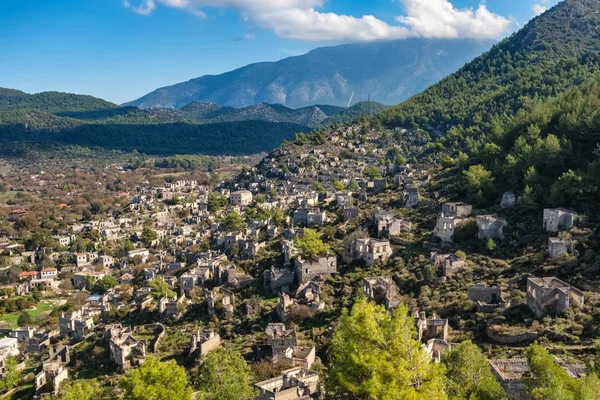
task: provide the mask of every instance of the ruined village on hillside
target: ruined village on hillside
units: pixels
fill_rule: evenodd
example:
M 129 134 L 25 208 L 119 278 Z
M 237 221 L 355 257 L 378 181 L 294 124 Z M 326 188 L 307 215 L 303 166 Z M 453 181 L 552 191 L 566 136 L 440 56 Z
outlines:
M 67 380 L 96 378 L 106 385 L 114 384 L 115 375 L 140 366 L 148 356 L 175 360 L 181 365 L 194 367 L 219 348 L 240 350 L 252 371 L 254 396 L 257 400 L 322 398 L 328 346 L 341 313 L 361 296 L 393 313 L 401 304 L 409 308 L 416 337 L 434 364 L 456 345 L 469 339 L 485 350 L 492 371 L 510 399 L 526 399 L 527 381 L 532 376 L 523 350 L 534 341 L 552 345 L 557 362 L 571 377 L 583 377 L 596 330 L 586 314 L 600 301 L 583 278 L 555 273 L 555 266 L 577 260 L 589 234 L 584 216 L 567 209 L 547 209 L 524 222 L 519 215 L 519 200 L 512 191 L 501 194 L 494 205 L 481 209 L 445 195 L 454 178 L 442 174 L 439 162 L 428 156 L 430 148 L 421 134 L 400 129 L 390 131 L 356 125 L 336 130 L 324 140 L 301 140 L 283 145 L 255 166 L 244 167 L 238 175 L 219 182 L 184 171 L 157 171 L 152 168 L 124 169 L 122 165 L 27 172 L 24 168 L 3 170 L 0 198 L 0 279 L 2 294 L 0 313 L 0 374 L 13 359 L 29 378 L 35 398 L 58 394 Z

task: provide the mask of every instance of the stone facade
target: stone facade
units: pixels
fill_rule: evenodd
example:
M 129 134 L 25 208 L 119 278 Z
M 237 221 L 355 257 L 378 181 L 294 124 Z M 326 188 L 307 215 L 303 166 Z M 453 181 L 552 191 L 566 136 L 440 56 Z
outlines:
M 392 254 L 393 253 L 389 241 L 377 239 L 355 239 L 354 241 L 345 245 L 343 258 L 346 263 L 361 259 L 364 260 L 367 266 L 373 266 L 378 261 L 383 262 L 387 261 Z
M 303 225 L 309 227 L 316 226 L 320 226 L 327 222 L 326 213 L 318 208 L 314 207 L 312 208 L 305 208 L 294 211 L 293 216 L 293 223 L 296 225 Z
M 411 186 L 409 186 L 405 188 L 403 195 L 403 203 L 404 207 L 409 208 L 413 208 L 418 206 L 419 202 L 419 192 L 417 187 Z
M 288 292 L 295 281 L 295 277 L 294 273 L 290 270 L 286 268 L 277 268 L 273 267 L 270 269 L 265 271 L 263 277 L 263 284 L 265 289 L 274 292 L 281 291 Z
M 584 303 L 584 293 L 578 289 L 554 277 L 543 278 L 529 277 L 527 281 L 527 304 L 537 318 L 542 317 L 546 311 L 552 315 L 557 315 L 570 306 L 571 302 L 578 307 L 583 307 Z
M 393 213 L 384 213 L 376 214 L 375 220 L 377 225 L 378 236 L 379 238 L 397 236 L 404 232 L 410 232 L 412 227 L 411 222 L 405 219 L 395 217 Z
M 477 216 L 478 236 L 479 239 L 502 239 L 504 236 L 504 229 L 507 225 L 507 221 L 503 218 L 497 216 L 491 215 L 487 215 L 483 216 Z
M 436 267 L 441 269 L 442 275 L 446 277 L 451 277 L 465 267 L 465 260 L 454 254 L 440 254 L 436 252 L 431 252 L 430 263 Z
M 337 258 L 334 256 L 327 255 L 329 256 L 318 257 L 314 256 L 307 259 L 303 259 L 297 256 L 294 260 L 294 270 L 296 278 L 296 283 L 299 284 L 312 280 L 317 277 L 325 276 L 337 273 Z
M 514 192 L 505 192 L 503 195 L 501 202 L 501 207 L 505 208 L 509 208 L 514 206 L 516 203 L 516 197 Z
M 251 204 L 253 200 L 253 196 L 252 192 L 245 190 L 241 190 L 243 191 L 239 191 L 233 192 L 231 193 L 229 199 L 231 204 L 243 206 L 246 206 Z
M 549 238 L 548 243 L 548 253 L 551 259 L 556 259 L 564 255 L 571 254 L 575 253 L 573 241 L 571 239 Z
M 219 305 L 228 313 L 234 312 L 233 311 L 235 303 L 235 296 L 233 292 L 223 287 L 217 287 L 212 290 L 205 292 L 205 297 L 207 302 L 208 308 L 208 314 L 212 317 L 216 312 Z
M 363 279 L 363 292 L 367 298 L 369 300 L 383 303 L 387 310 L 396 308 L 401 304 L 401 300 L 398 298 L 398 294 L 395 285 L 390 277 L 368 277 Z
M 575 223 L 579 217 L 578 214 L 572 211 L 563 209 L 545 209 L 543 213 L 543 229 L 550 233 L 556 233 L 562 230 L 567 230 L 574 226 Z
M 220 335 L 215 333 L 211 330 L 208 330 L 204 332 L 199 331 L 192 335 L 190 343 L 190 354 L 199 349 L 199 353 L 202 360 L 207 356 L 209 352 L 217 350 L 221 344 L 221 340 Z
M 477 311 L 487 313 L 495 311 L 506 306 L 506 303 L 502 295 L 502 291 L 500 287 L 489 287 L 485 285 L 476 285 L 468 288 L 468 299 L 476 303 Z
M 292 369 L 284 371 L 280 376 L 260 382 L 254 384 L 255 396 L 255 400 L 297 400 L 311 399 L 315 398 L 318 388 L 319 376 L 317 372 L 301 367 L 297 367 Z
M 99 314 L 99 312 L 90 310 L 84 308 L 84 309 L 68 314 L 62 313 L 59 318 L 59 328 L 60 336 L 67 337 L 71 337 L 73 341 L 78 342 L 84 339 L 87 334 L 94 328 L 93 315 Z
M 146 341 L 136 339 L 133 335 L 133 330 L 129 327 L 124 328 L 120 325 L 112 325 L 107 327 L 105 333 L 105 338 L 107 341 L 111 361 L 115 363 L 120 370 L 125 370 L 133 366 L 142 364 L 146 356 Z
M 359 208 L 354 206 L 346 206 L 344 207 L 343 208 L 343 217 L 344 221 L 353 221 L 358 219 L 359 215 Z

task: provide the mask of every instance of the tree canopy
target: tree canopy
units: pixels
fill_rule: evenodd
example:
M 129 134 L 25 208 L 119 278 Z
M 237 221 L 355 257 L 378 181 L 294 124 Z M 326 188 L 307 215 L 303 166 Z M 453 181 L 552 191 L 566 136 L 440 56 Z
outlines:
M 194 379 L 194 387 L 199 391 L 201 400 L 228 400 L 232 399 L 241 400 L 250 400 L 254 399 L 253 391 L 250 382 L 250 369 L 245 361 L 239 353 L 224 349 L 217 350 L 219 351 L 209 353 L 197 372 Z
M 382 400 L 405 399 L 423 399 L 442 400 L 447 398 L 444 388 L 444 365 L 431 362 L 430 356 L 425 353 L 421 344 L 415 339 L 416 333 L 413 321 L 406 306 L 402 305 L 396 310 L 393 318 L 385 308 L 360 297 L 351 310 L 344 310 L 330 347 L 330 367 L 328 371 L 327 388 L 337 398 L 348 398 Z
M 173 360 L 162 362 L 153 356 L 149 356 L 140 367 L 131 370 L 129 374 L 121 379 L 120 386 L 124 390 L 123 399 L 126 400 L 191 400 L 192 396 L 192 390 L 189 386 L 187 376 L 184 368 L 180 366 Z
M 308 228 L 304 228 L 302 234 L 298 235 L 294 238 L 294 242 L 296 247 L 302 256 L 309 257 L 315 255 L 322 255 L 326 253 L 330 248 L 322 242 L 321 235 L 316 231 Z

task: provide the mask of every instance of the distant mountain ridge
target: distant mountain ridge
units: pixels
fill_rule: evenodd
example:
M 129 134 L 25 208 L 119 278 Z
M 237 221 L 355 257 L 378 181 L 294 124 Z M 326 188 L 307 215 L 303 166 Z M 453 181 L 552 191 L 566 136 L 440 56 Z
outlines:
M 297 133 L 306 132 L 321 125 L 354 119 L 370 110 L 374 111 L 386 106 L 370 103 L 365 107 L 361 102 L 347 109 L 333 106 L 312 106 L 294 110 L 278 104 L 260 104 L 240 109 L 204 102 L 194 102 L 181 109 L 161 108 L 140 109 L 132 106 L 122 107 L 93 97 L 53 92 L 30 95 L 16 90 L 0 88 L 0 138 L 9 142 L 25 142 L 47 146 L 66 144 L 102 147 L 127 151 L 136 149 L 141 152 L 157 154 L 183 154 L 196 153 L 213 155 L 226 154 L 251 154 L 271 150 L 285 140 L 292 140 Z
M 488 50 L 494 42 L 465 39 L 428 39 L 417 38 L 408 40 L 351 44 L 319 48 L 301 56 L 287 58 L 277 62 L 256 63 L 216 76 L 205 76 L 171 86 L 158 89 L 132 102 L 125 104 L 142 108 L 182 108 L 195 101 L 209 102 L 225 106 L 241 108 L 263 103 L 281 104 L 291 108 L 301 108 L 318 104 L 346 105 L 354 92 L 356 96 L 366 98 L 369 94 L 374 101 L 386 104 L 398 104 L 459 69 L 464 64 Z

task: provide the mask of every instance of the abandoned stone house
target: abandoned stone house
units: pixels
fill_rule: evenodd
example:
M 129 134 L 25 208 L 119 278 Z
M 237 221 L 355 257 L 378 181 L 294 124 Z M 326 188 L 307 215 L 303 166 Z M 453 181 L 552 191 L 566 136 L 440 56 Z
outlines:
M 526 358 L 513 358 L 504 360 L 494 359 L 489 361 L 493 374 L 504 390 L 509 400 L 530 400 L 530 397 L 528 393 L 528 382 L 532 377 L 531 370 Z
M 489 361 L 493 374 L 504 390 L 506 395 L 509 400 L 530 400 L 531 398 L 529 394 L 530 382 L 536 378 L 532 373 L 530 366 L 526 358 L 512 358 L 510 359 L 493 359 Z M 580 363 L 572 363 L 555 356 L 554 360 L 572 379 L 579 379 L 587 376 L 587 369 L 585 365 Z
M 299 256 L 294 259 L 294 271 L 296 279 L 296 283 L 299 284 L 312 280 L 317 277 L 321 277 L 337 273 L 337 257 L 332 255 L 328 255 L 320 257 L 314 256 L 304 259 Z
M 437 268 L 440 268 L 442 276 L 447 277 L 451 277 L 465 267 L 465 260 L 458 256 L 454 254 L 440 254 L 436 252 L 432 252 L 430 258 L 430 263 Z
M 133 366 L 140 365 L 145 360 L 146 354 L 146 341 L 137 339 L 133 335 L 132 327 L 123 327 L 119 324 L 115 325 L 106 326 L 105 339 L 108 344 L 109 353 L 111 361 L 115 363 L 120 370 L 125 370 Z
M 548 243 L 548 253 L 551 259 L 555 259 L 568 254 L 575 254 L 574 245 L 572 239 L 549 238 Z
M 440 361 L 443 352 L 450 350 L 450 345 L 448 341 L 449 324 L 447 319 L 437 319 L 435 315 L 431 318 L 427 318 L 426 313 L 422 312 L 420 313 L 416 313 L 414 319 L 417 332 L 417 340 L 423 343 L 423 347 L 427 354 L 436 362 Z
M 284 371 L 281 375 L 264 381 L 258 382 L 254 384 L 255 400 L 297 400 L 311 399 L 315 398 L 318 388 L 319 376 L 317 372 L 301 367 L 297 367 Z
M 295 280 L 295 276 L 293 272 L 286 268 L 279 268 L 271 267 L 271 269 L 265 271 L 263 275 L 263 285 L 265 289 L 274 292 L 281 291 L 286 292 L 290 292 L 290 287 L 294 285 Z
M 506 303 L 502 295 L 502 291 L 500 287 L 491 287 L 481 284 L 479 285 L 474 285 L 468 289 L 468 299 L 476 303 L 476 307 L 478 312 L 490 313 L 502 308 L 506 307 Z
M 572 304 L 581 308 L 584 304 L 584 293 L 580 290 L 554 277 L 538 278 L 532 276 L 527 279 L 527 304 L 537 318 L 541 317 L 546 312 L 552 315 L 558 315 Z
M 188 272 L 181 275 L 179 279 L 180 290 L 187 295 L 197 286 L 203 286 L 206 281 L 213 279 L 213 272 L 211 268 L 203 267 L 195 268 Z
M 396 236 L 400 235 L 403 232 L 410 232 L 412 227 L 412 223 L 408 220 L 396 217 L 392 214 L 391 216 L 385 216 L 376 220 L 377 224 L 377 230 L 379 239 L 380 238 Z
M 70 314 L 61 313 L 59 320 L 59 330 L 60 336 L 67 337 L 71 337 L 72 341 L 78 342 L 84 340 L 85 336 L 93 329 L 94 325 L 93 316 L 100 313 L 97 311 L 85 308 L 75 311 Z
M 413 186 L 408 186 L 404 189 L 403 196 L 403 206 L 406 208 L 413 208 L 418 206 L 419 202 L 419 192 L 417 187 Z
M 554 233 L 572 228 L 579 217 L 576 212 L 558 208 L 560 209 L 545 209 L 543 213 L 543 229 L 550 233 Z
M 368 300 L 377 302 L 379 304 L 383 304 L 387 310 L 397 308 L 401 303 L 396 287 L 390 277 L 368 277 L 363 279 L 363 292 Z
M 434 314 L 432 318 L 427 318 L 425 311 L 416 314 L 414 318 L 416 329 L 417 327 L 417 340 L 426 344 L 430 339 L 437 339 L 447 341 L 449 330 L 449 324 L 447 319 L 438 319 Z
M 434 231 L 434 236 L 438 237 L 442 242 L 447 243 L 452 243 L 454 239 L 454 236 L 456 229 L 470 221 L 470 218 L 453 217 L 455 216 L 448 217 L 443 215 L 438 217 Z
M 35 376 L 35 383 L 36 395 L 40 396 L 41 394 L 50 395 L 57 395 L 64 380 L 68 379 L 68 371 L 66 367 L 57 361 L 45 362 L 42 365 L 42 371 Z
M 179 298 L 168 298 L 166 295 L 158 301 L 158 310 L 161 317 L 165 319 L 176 319 L 182 315 L 185 311 L 187 304 L 186 298 L 183 293 Z
M 233 292 L 223 287 L 217 287 L 212 290 L 205 292 L 205 297 L 207 302 L 208 308 L 208 313 L 211 318 L 216 312 L 218 308 L 222 308 L 225 312 L 229 313 L 233 312 L 235 303 L 235 296 Z
M 287 318 L 288 311 L 295 303 L 291 297 L 285 293 L 280 293 L 278 297 L 278 301 L 276 309 L 276 313 L 280 321 L 286 322 Z
M 220 335 L 212 330 L 207 330 L 203 332 L 198 331 L 192 335 L 190 343 L 190 353 L 192 353 L 199 349 L 199 353 L 202 360 L 207 356 L 209 352 L 217 350 L 221 344 L 221 340 Z
M 501 202 L 501 207 L 505 208 L 509 208 L 514 206 L 516 203 L 516 197 L 514 192 L 505 192 L 503 195 Z
M 349 263 L 360 259 L 364 260 L 367 266 L 373 266 L 377 261 L 384 262 L 393 254 L 389 241 L 385 240 L 368 238 L 369 239 L 355 239 L 354 241 L 345 244 L 343 258 L 346 263 Z
M 343 218 L 345 222 L 357 220 L 359 216 L 359 208 L 354 206 L 344 206 L 343 209 Z
M 297 333 L 295 329 L 286 329 L 285 323 L 269 323 L 265 331 L 267 338 L 267 345 L 274 349 L 286 349 L 290 347 L 294 347 L 298 345 Z
M 293 258 L 297 256 L 297 251 L 295 246 L 293 240 L 283 240 L 282 243 L 282 253 L 284 256 L 284 261 L 286 265 L 290 264 Z
M 251 204 L 253 200 L 253 193 L 247 190 L 242 190 L 240 191 L 232 192 L 229 197 L 229 200 L 231 204 L 235 205 L 246 206 Z
M 471 216 L 472 212 L 472 206 L 468 204 L 460 202 L 454 202 L 452 203 L 446 203 L 442 205 L 442 216 L 446 217 L 465 218 Z
M 37 396 L 46 395 L 54 395 L 58 394 L 62 382 L 66 379 L 68 379 L 68 372 L 65 367 L 70 361 L 70 354 L 68 346 L 61 346 L 56 348 L 50 348 L 48 360 L 42 363 L 42 370 L 35 377 L 35 387 Z
M 327 222 L 327 217 L 325 211 L 321 211 L 318 207 L 310 207 L 308 208 L 303 208 L 296 210 L 292 216 L 293 221 L 295 225 L 301 225 L 309 227 L 314 226 L 320 226 Z
M 504 236 L 504 229 L 507 225 L 506 219 L 493 215 L 485 215 L 483 216 L 478 216 L 476 217 L 478 229 L 478 238 L 487 240 L 488 239 L 502 239 Z
M 321 285 L 317 282 L 311 281 L 302 285 L 297 289 L 295 298 L 299 300 L 305 302 L 309 305 L 313 306 L 313 308 L 321 308 L 320 304 L 321 302 Z M 313 305 L 318 304 L 318 307 Z

